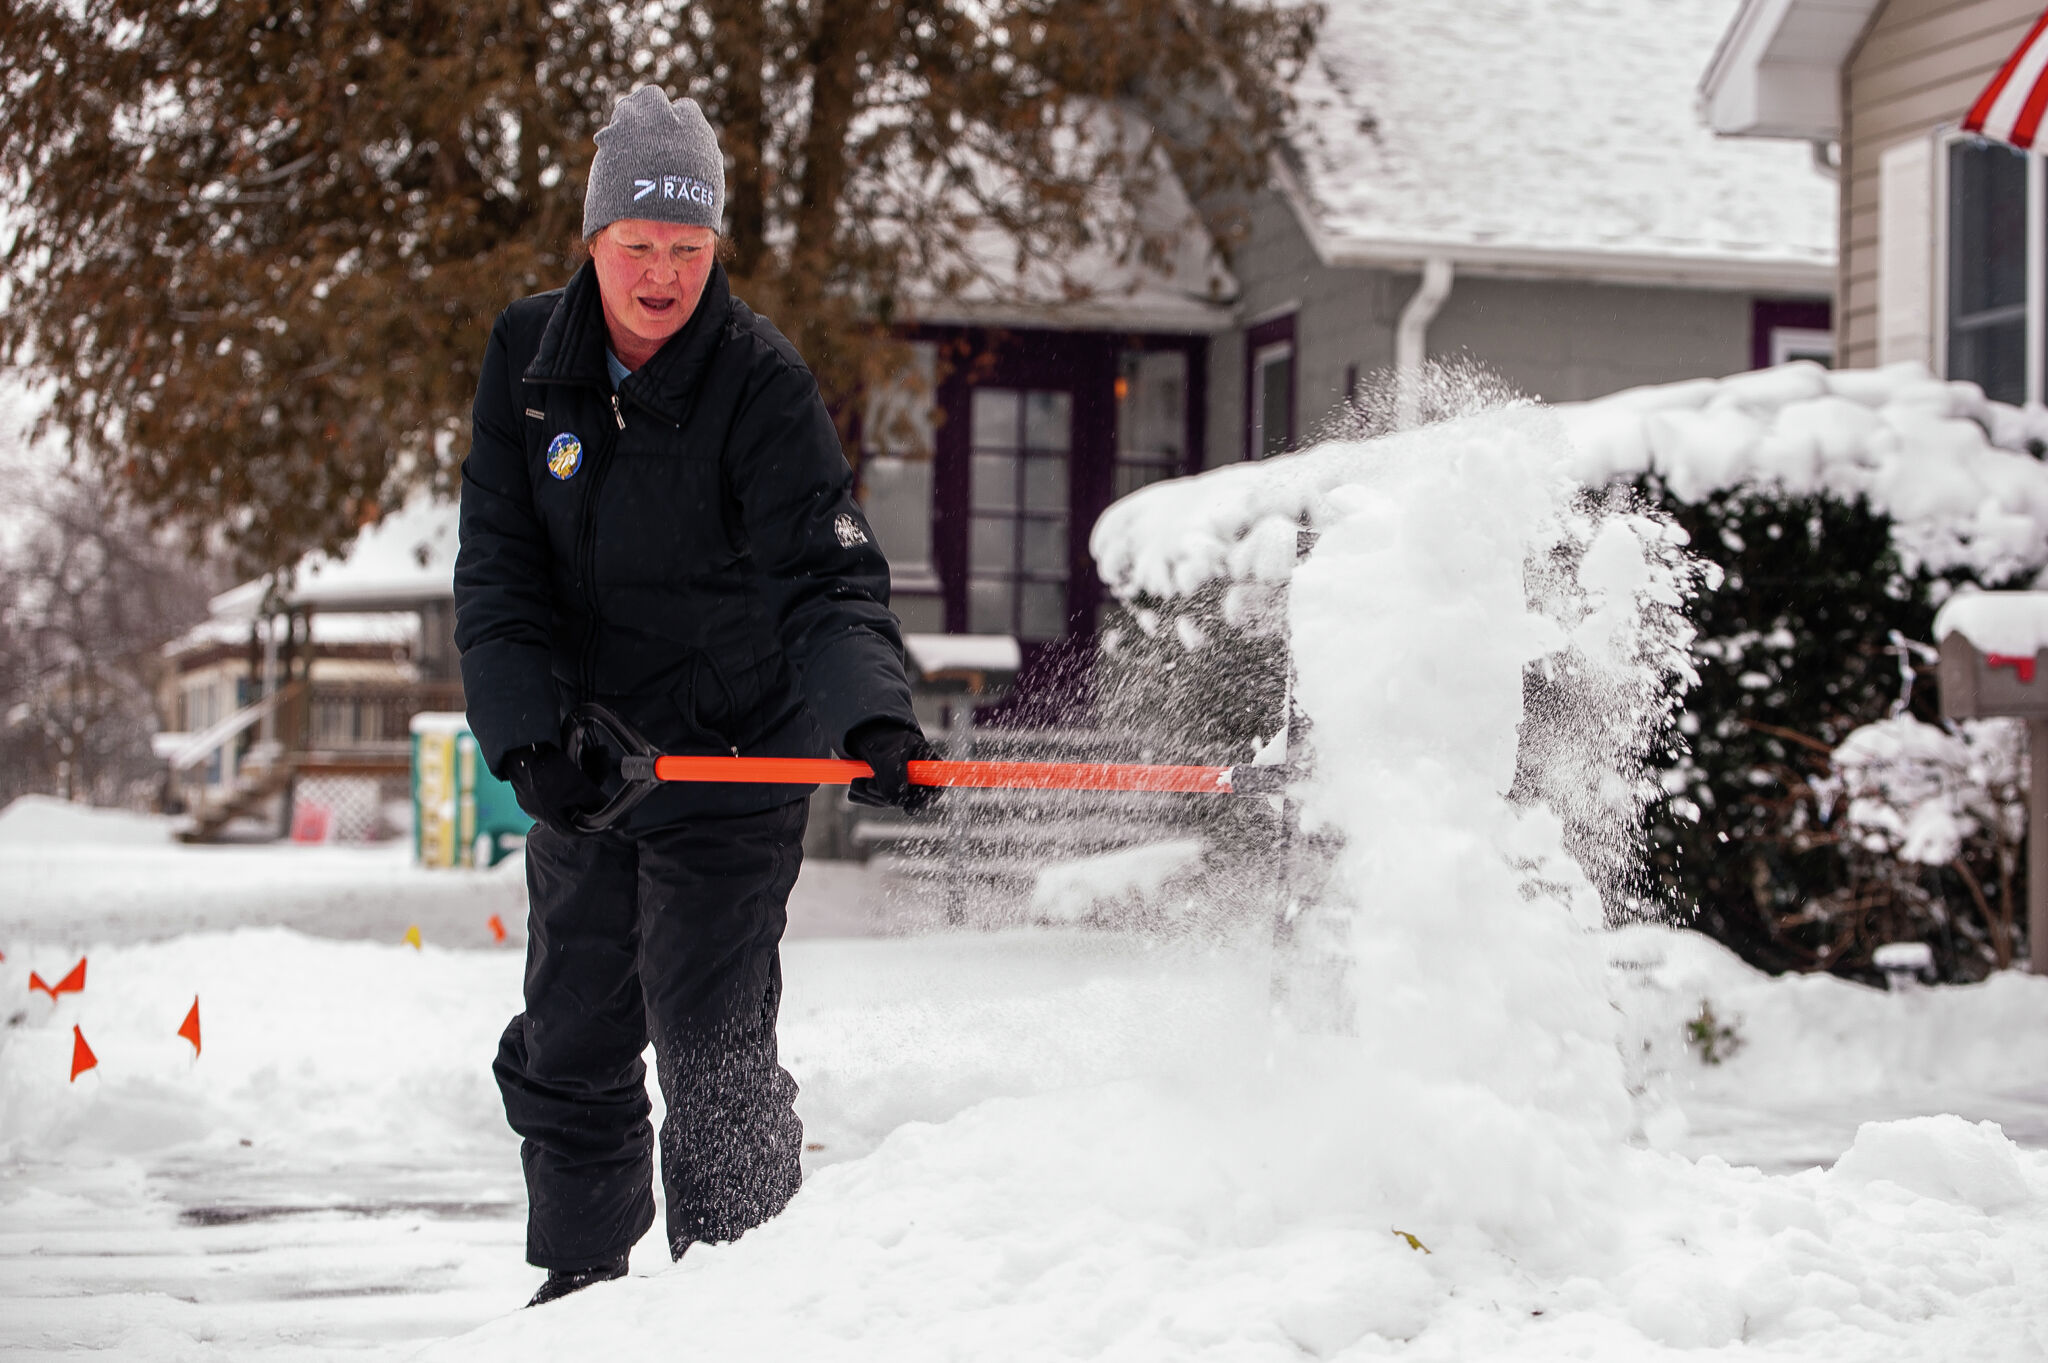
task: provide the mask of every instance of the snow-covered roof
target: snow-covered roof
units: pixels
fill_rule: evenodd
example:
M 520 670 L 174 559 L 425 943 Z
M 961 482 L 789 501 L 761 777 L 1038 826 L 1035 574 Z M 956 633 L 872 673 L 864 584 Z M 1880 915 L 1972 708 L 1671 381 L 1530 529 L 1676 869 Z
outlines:
M 454 503 L 422 496 L 363 531 L 340 559 L 323 553 L 310 554 L 300 561 L 284 599 L 288 604 L 323 611 L 389 611 L 452 597 L 452 575 L 458 540 L 458 506 Z M 210 614 L 216 620 L 236 620 L 246 624 L 260 609 L 273 581 L 267 577 L 246 582 L 211 599 Z
M 408 612 L 345 612 L 321 611 L 310 616 L 311 642 L 320 646 L 379 644 L 408 648 L 417 644 L 419 635 L 419 615 Z M 176 657 L 216 645 L 245 646 L 249 637 L 250 615 L 235 613 L 215 613 L 163 647 L 164 656 Z M 229 603 L 239 612 L 241 600 Z
M 1442 254 L 1463 269 L 1831 292 L 1836 251 L 1836 186 L 1803 145 L 1716 138 L 1696 108 L 1695 90 L 1737 8 L 1737 0 L 1457 0 L 1331 0 L 1315 54 L 1296 88 L 1300 108 L 1290 137 L 1302 161 L 1295 194 L 1318 250 L 1332 264 L 1411 263 Z
M 923 222 L 912 236 L 913 266 L 906 284 L 911 314 L 919 322 L 1214 333 L 1233 325 L 1237 283 L 1163 153 L 1156 147 L 1136 162 L 1146 170 L 1136 178 L 1098 177 L 1086 192 L 1091 242 L 1069 252 L 1044 254 L 1021 252 L 1013 236 L 990 223 L 984 202 L 1005 202 L 1013 193 L 1014 171 L 971 153 L 963 153 L 949 175 L 884 184 L 862 191 L 881 201 L 903 204 L 907 220 Z M 1091 101 L 1056 149 L 1064 172 L 1084 178 L 1100 156 L 1134 154 L 1149 145 L 1149 124 L 1127 109 Z M 1142 234 L 1164 249 L 1156 260 L 1120 247 Z
M 398 512 L 365 529 L 339 561 L 323 554 L 310 555 L 300 563 L 289 597 L 292 602 L 320 608 L 337 609 L 453 597 L 452 575 L 458 542 L 458 507 L 453 503 L 419 496 Z

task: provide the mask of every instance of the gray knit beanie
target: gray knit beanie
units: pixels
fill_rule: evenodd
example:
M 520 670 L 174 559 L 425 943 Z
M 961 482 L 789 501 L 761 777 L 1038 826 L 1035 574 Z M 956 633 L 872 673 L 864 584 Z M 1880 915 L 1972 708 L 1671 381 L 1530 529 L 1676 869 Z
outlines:
M 586 241 L 615 220 L 635 218 L 722 229 L 725 190 L 724 162 L 716 137 L 698 104 L 687 96 L 671 103 L 657 86 L 641 86 L 616 104 L 611 122 L 595 134 L 596 152 L 589 174 L 582 231 Z

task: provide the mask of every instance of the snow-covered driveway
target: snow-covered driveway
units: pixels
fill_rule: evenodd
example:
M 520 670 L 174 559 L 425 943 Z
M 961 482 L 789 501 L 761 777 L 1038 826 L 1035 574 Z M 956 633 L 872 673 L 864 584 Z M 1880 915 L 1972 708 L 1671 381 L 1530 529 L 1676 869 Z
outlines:
M 425 876 L 384 853 L 244 848 L 236 878 L 222 852 L 53 841 L 0 841 L 0 876 L 69 861 L 103 899 L 85 931 L 66 923 L 90 896 L 10 894 L 0 985 L 10 1023 L 0 1044 L 0 1352 L 31 1359 L 85 1349 L 160 1360 L 396 1357 L 501 1320 L 445 1357 L 549 1357 L 574 1334 L 629 1358 L 688 1313 L 719 1339 L 772 1311 L 776 1357 L 972 1357 L 1012 1336 L 1019 1356 L 1280 1358 L 1411 1350 L 1414 1357 L 1653 1357 L 1684 1338 L 1713 1339 L 1715 1299 L 1619 1266 L 1610 1282 L 1514 1266 L 1468 1229 L 1419 1216 L 1396 1227 L 1363 1219 L 1333 1176 L 1389 1147 L 1374 1126 L 1401 1123 L 1400 1097 L 1329 1053 L 1268 1028 L 1268 963 L 1256 947 L 1076 932 L 877 938 L 799 936 L 788 945 L 784 1053 L 803 1086 L 811 1183 L 781 1225 L 670 1270 L 657 1236 L 635 1254 L 635 1282 L 579 1306 L 516 1314 L 538 1275 L 521 1262 L 523 1191 L 487 1068 L 497 1031 L 518 1004 L 518 944 L 441 947 L 518 882 L 515 873 Z M 1614 938 L 1643 1082 L 1673 1102 L 1648 1108 L 1650 1135 L 1673 1150 L 1790 1171 L 1839 1157 L 1862 1119 L 1948 1111 L 2003 1120 L 2031 1145 L 2048 1132 L 2048 1087 L 2006 1039 L 2048 1023 L 2048 993 L 2027 980 L 1895 999 L 1826 980 L 1765 981 L 1697 939 L 1644 928 Z M 1979 1166 L 1995 1215 L 1951 1192 L 1767 1178 L 1644 1153 L 1645 1224 L 1680 1222 L 1769 1260 L 1776 1219 L 1810 1220 L 1805 1310 L 1839 1313 L 1830 1329 L 1795 1332 L 1812 1358 L 1899 1358 L 1957 1328 L 1988 1357 L 2023 1357 L 2047 1315 L 2048 1232 L 2031 1197 L 2048 1187 L 2048 1163 L 2024 1156 L 2021 1201 L 1999 1179 L 1998 1150 L 1959 1122 L 1888 1158 L 1901 1170 Z M 865 913 L 859 873 L 823 865 L 797 898 L 797 926 L 857 927 Z M 160 933 L 219 907 L 223 881 L 261 885 L 290 928 L 240 925 Z M 1701 1066 L 1682 1036 L 1704 996 L 1746 1043 L 1722 1067 Z M 65 970 L 89 951 L 88 990 L 53 1003 L 25 982 Z M 1937 1253 L 1911 1255 L 1872 1226 L 1922 1221 Z M 1911 1292 L 1926 1293 L 1924 1328 L 1891 1320 L 1880 1291 Z M 352 855 L 378 893 L 334 892 L 334 859 Z M 100 1067 L 67 1083 L 74 1023 L 89 1037 Z M 174 1029 L 197 994 L 205 1045 L 196 1062 Z M 425 951 L 397 943 L 396 904 L 424 925 Z M 1828 1294 L 1855 1294 L 1865 1321 Z

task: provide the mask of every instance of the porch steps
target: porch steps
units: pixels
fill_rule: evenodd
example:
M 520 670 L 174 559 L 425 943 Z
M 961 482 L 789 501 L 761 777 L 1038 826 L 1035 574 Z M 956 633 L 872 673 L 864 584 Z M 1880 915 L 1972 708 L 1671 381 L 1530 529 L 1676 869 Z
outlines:
M 261 764 L 245 763 L 235 784 L 219 796 L 195 808 L 175 835 L 181 843 L 206 843 L 218 840 L 232 820 L 255 813 L 260 805 L 284 791 L 294 776 L 294 765 L 280 753 L 276 760 Z

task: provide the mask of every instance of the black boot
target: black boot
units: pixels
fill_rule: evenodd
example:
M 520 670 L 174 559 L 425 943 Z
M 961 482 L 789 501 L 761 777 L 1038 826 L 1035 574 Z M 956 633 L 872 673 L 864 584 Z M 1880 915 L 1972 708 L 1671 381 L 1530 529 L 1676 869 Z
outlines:
M 614 1280 L 625 1277 L 628 1270 L 628 1256 L 622 1255 L 615 1259 L 588 1269 L 574 1271 L 550 1270 L 548 1277 L 527 1305 L 531 1307 L 554 1301 L 599 1282 Z

